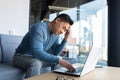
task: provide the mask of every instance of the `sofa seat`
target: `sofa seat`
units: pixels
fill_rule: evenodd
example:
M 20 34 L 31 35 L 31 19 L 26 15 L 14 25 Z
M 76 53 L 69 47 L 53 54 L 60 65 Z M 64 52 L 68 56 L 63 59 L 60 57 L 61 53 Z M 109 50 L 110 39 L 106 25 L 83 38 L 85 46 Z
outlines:
M 21 42 L 23 37 L 24 36 L 20 36 L 10 35 L 0 34 L 0 80 L 24 80 L 25 78 L 26 71 L 12 65 L 12 59 L 15 52 L 15 50 Z M 40 71 L 41 74 L 47 72 L 51 71 L 51 67 L 49 66 L 47 67 L 42 67 Z
M 25 72 L 24 71 L 9 64 L 5 64 L 4 63 L 0 64 L 0 80 L 8 80 L 12 79 L 17 80 L 23 80 L 25 76 Z

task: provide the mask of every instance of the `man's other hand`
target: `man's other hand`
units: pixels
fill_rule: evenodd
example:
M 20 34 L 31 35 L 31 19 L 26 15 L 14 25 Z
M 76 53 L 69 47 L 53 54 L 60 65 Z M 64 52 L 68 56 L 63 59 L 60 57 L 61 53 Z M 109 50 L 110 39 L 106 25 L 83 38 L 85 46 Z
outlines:
M 65 40 L 68 41 L 68 40 L 71 35 L 71 29 L 70 29 L 66 31 L 65 36 Z

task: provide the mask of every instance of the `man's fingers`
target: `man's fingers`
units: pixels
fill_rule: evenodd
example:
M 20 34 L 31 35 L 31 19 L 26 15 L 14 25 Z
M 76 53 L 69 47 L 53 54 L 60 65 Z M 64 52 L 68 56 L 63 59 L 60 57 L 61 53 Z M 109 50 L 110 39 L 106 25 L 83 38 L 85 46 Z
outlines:
M 71 71 L 75 71 L 74 67 L 68 62 L 64 60 L 60 60 L 59 62 L 61 66 L 65 67 L 66 68 Z
M 70 64 L 68 64 L 67 67 L 68 70 L 75 71 L 75 68 Z
M 76 69 L 74 67 L 70 65 L 70 70 L 74 71 Z

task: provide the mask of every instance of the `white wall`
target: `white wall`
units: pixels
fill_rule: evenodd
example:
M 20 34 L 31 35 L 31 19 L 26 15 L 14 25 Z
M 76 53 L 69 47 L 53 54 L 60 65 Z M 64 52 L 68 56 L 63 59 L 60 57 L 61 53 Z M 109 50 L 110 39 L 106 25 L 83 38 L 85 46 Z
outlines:
M 29 6 L 30 0 L 0 0 L 0 35 L 1 33 L 4 34 L 19 35 L 23 35 L 28 31 L 29 21 Z

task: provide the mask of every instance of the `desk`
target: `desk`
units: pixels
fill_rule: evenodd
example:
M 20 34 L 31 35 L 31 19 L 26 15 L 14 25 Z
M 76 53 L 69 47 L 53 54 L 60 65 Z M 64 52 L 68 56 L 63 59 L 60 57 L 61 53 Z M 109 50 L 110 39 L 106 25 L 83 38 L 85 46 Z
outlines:
M 120 68 L 114 67 L 104 67 L 102 68 L 97 68 L 85 75 L 81 77 L 77 77 L 65 75 L 51 72 L 42 74 L 37 76 L 32 77 L 25 80 L 56 80 L 57 75 L 60 75 L 66 77 L 64 78 L 74 78 L 74 80 L 119 80 L 120 78 Z M 69 79 L 71 80 L 73 79 Z

